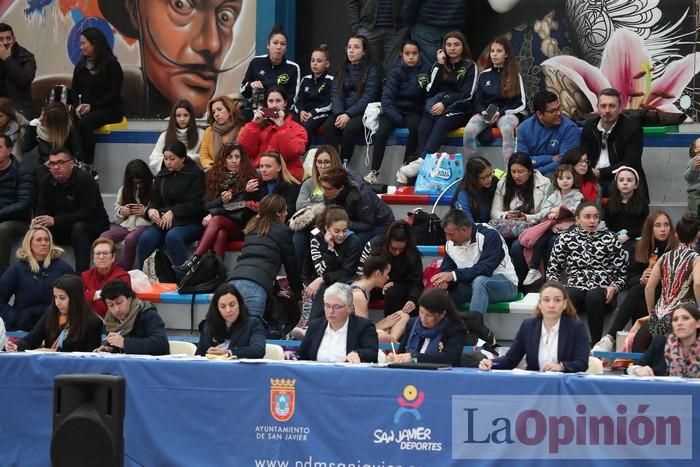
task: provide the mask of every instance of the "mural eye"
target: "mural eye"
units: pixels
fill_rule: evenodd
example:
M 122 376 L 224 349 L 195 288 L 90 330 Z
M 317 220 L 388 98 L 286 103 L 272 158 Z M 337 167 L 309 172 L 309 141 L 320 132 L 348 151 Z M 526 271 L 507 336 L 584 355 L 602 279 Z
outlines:
M 170 0 L 170 4 L 172 8 L 181 14 L 188 14 L 194 9 L 193 5 L 190 0 Z
M 219 22 L 222 27 L 232 28 L 235 22 L 237 16 L 237 12 L 232 8 L 224 8 L 217 13 L 217 17 Z

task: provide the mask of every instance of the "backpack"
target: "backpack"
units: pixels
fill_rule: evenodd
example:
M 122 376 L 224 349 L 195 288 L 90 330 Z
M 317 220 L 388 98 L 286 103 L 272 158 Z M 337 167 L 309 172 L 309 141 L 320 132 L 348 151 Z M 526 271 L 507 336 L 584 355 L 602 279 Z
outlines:
M 69 103 L 70 95 L 70 90 L 67 86 L 63 85 L 54 85 L 50 90 L 46 98 L 45 102 L 46 104 L 57 103 L 61 103 L 67 107 L 69 106 L 70 102 Z
M 200 259 L 187 273 L 180 281 L 177 288 L 179 294 L 212 293 L 217 287 L 226 281 L 227 275 L 227 271 L 223 261 L 210 250 L 204 255 Z
M 412 227 L 417 245 L 445 245 L 445 240 L 444 230 L 441 225 L 441 219 L 434 213 L 429 213 L 419 208 L 417 208 L 407 214 L 407 221 Z
M 166 252 L 162 249 L 156 249 L 144 262 L 143 267 L 143 271 L 148 277 L 151 282 L 172 283 L 176 282 L 176 278 L 174 270 L 172 268 L 172 261 Z

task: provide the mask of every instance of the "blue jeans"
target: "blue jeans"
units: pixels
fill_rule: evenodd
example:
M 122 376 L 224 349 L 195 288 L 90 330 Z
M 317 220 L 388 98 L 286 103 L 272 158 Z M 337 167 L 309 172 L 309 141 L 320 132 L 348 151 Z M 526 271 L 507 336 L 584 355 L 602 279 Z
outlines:
M 176 226 L 168 230 L 163 230 L 154 225 L 149 226 L 139 238 L 137 249 L 138 255 L 138 263 L 141 267 L 145 259 L 149 256 L 160 246 L 164 244 L 166 249 L 175 265 L 179 265 L 185 262 L 187 254 L 187 246 L 201 237 L 203 230 L 202 224 L 188 224 L 184 225 Z
M 234 279 L 228 282 L 237 288 L 243 298 L 249 312 L 249 314 L 263 320 L 268 294 L 264 287 L 253 281 L 245 279 Z
M 490 277 L 486 276 L 478 276 L 473 280 L 471 284 L 460 282 L 452 283 L 448 290 L 456 305 L 470 302 L 470 311 L 475 311 L 483 314 L 486 313 L 489 303 L 501 302 L 514 300 L 517 295 L 517 286 L 511 282 L 503 274 L 496 274 Z

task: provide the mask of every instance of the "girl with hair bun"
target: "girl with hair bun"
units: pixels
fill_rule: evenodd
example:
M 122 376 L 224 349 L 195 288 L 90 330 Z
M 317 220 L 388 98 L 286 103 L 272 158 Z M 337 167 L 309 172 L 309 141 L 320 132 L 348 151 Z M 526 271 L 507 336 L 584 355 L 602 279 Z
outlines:
M 321 44 L 312 51 L 310 62 L 311 74 L 304 76 L 301 81 L 295 103 L 296 115 L 297 120 L 301 123 L 307 132 L 309 144 L 317 131 L 331 114 L 331 95 L 333 80 L 333 76 L 328 73 L 330 65 L 330 54 L 327 44 Z

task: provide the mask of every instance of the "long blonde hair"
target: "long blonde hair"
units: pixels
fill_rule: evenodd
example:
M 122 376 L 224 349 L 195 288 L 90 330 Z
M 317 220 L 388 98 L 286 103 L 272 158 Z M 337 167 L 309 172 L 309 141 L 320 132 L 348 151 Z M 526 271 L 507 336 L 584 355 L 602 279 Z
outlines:
M 43 261 L 42 265 L 44 269 L 48 268 L 50 265 L 52 260 L 61 256 L 64 252 L 64 250 L 54 244 L 53 236 L 48 228 L 41 226 L 35 226 L 28 230 L 23 239 L 20 247 L 15 254 L 18 260 L 27 262 L 30 268 L 33 273 L 38 273 L 41 268 L 38 261 L 34 256 L 31 250 L 31 242 L 35 233 L 39 231 L 43 231 L 47 233 L 50 244 L 50 250 L 48 255 Z
M 259 158 L 265 157 L 269 157 L 274 159 L 281 167 L 280 178 L 285 182 L 289 184 L 301 184 L 288 170 L 284 159 L 279 152 L 269 151 L 262 154 Z
M 55 103 L 46 104 L 43 111 L 41 123 L 45 130 L 48 139 L 47 141 L 53 149 L 59 148 L 65 146 L 71 130 L 71 121 L 70 116 L 65 106 L 61 103 Z

